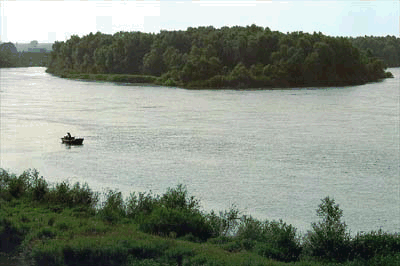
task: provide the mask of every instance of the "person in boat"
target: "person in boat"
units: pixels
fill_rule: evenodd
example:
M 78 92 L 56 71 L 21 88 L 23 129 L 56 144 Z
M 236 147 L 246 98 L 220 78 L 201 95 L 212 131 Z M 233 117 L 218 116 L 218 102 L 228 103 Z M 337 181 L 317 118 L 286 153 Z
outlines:
M 67 134 L 65 137 L 65 139 L 69 139 L 68 140 L 72 139 L 72 137 L 70 133 L 68 131 Z

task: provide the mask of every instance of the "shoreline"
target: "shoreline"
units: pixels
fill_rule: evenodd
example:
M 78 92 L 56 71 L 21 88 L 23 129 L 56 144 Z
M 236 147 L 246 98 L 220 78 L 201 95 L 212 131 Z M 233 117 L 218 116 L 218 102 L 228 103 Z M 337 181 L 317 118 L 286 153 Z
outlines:
M 59 73 L 48 71 L 48 67 L 45 72 L 54 76 L 61 78 L 80 81 L 105 82 L 112 82 L 118 84 L 122 84 L 130 86 L 140 85 L 141 86 L 155 86 L 176 88 L 190 90 L 238 90 L 236 91 L 244 90 L 248 91 L 271 90 L 292 90 L 310 88 L 320 89 L 333 88 L 333 87 L 340 88 L 355 86 L 359 86 L 367 84 L 381 82 L 388 78 L 395 78 L 391 72 L 385 72 L 386 77 L 374 81 L 341 83 L 339 84 L 308 84 L 293 86 L 290 84 L 285 84 L 285 86 L 252 86 L 250 83 L 249 86 L 221 86 L 219 87 L 195 85 L 193 83 L 184 85 L 168 79 L 166 82 L 162 82 L 161 77 L 136 74 L 110 74 L 78 73 L 74 72 L 70 73 Z M 204 81 L 203 85 L 208 81 Z M 243 82 L 241 85 L 245 85 Z

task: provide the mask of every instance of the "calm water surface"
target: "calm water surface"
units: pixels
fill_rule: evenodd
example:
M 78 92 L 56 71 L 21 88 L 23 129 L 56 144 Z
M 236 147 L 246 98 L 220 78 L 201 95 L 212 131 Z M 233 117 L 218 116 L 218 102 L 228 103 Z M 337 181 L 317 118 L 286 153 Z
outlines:
M 235 203 L 242 212 L 263 219 L 281 219 L 296 226 L 302 232 L 311 228 L 310 223 L 317 220 L 315 210 L 324 196 L 332 196 L 344 211 L 344 219 L 352 232 L 382 229 L 389 232 L 400 231 L 400 200 L 399 87 L 400 68 L 390 69 L 396 78 L 361 86 L 338 88 L 250 91 L 224 90 L 220 91 L 204 90 L 198 91 L 152 86 L 128 86 L 121 84 L 76 81 L 57 78 L 45 73 L 45 68 L 19 68 L 15 69 L 1 69 L 0 90 L 0 141 L 0 167 L 19 174 L 29 168 L 36 168 L 49 181 L 87 182 L 92 189 L 102 191 L 107 188 L 117 189 L 127 195 L 133 191 L 152 191 L 159 194 L 181 182 L 186 185 L 190 193 L 200 199 L 205 210 L 225 210 Z M 85 138 L 84 145 L 68 147 L 60 143 L 60 138 L 67 132 Z

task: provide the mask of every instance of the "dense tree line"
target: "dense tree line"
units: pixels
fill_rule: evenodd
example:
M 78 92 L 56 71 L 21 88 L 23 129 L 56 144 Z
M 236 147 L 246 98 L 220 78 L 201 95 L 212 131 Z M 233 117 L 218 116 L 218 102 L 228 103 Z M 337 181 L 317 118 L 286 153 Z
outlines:
M 383 60 L 388 67 L 400 67 L 400 38 L 396 38 L 395 36 L 389 36 L 389 35 L 385 37 L 378 37 L 368 36 L 353 38 L 351 38 L 351 41 L 354 46 L 360 49 L 370 57 L 376 57 Z
M 75 35 L 65 42 L 55 42 L 47 72 L 58 74 L 66 73 L 117 74 L 140 74 L 157 76 L 159 83 L 169 85 L 225 87 L 248 87 L 331 86 L 354 84 L 361 84 L 390 76 L 385 73 L 386 64 L 370 50 L 360 50 L 351 44 L 358 39 L 325 36 L 321 33 L 310 34 L 301 32 L 294 32 L 285 34 L 254 25 L 245 27 L 224 27 L 217 29 L 211 26 L 207 27 L 189 28 L 185 31 L 162 31 L 157 34 L 134 32 L 120 32 L 110 35 L 99 33 L 86 35 L 81 38 Z
M 40 66 L 46 66 L 48 61 L 49 53 L 47 52 L 18 52 L 15 45 L 10 42 L 6 43 L 2 43 L 0 46 L 0 68 L 13 67 L 19 67 Z

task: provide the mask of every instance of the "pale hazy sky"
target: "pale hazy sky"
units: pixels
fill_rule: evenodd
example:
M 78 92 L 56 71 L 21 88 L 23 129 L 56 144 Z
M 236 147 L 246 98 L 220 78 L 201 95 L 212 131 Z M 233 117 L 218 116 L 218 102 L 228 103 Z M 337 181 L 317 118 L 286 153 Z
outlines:
M 332 36 L 362 36 L 367 35 L 380 36 L 393 35 L 399 38 L 399 0 L 384 0 L 366 1 L 360 0 L 300 1 L 296 0 L 278 1 L 274 0 L 240 1 L 225 0 L 221 1 L 188 0 L 178 1 L 167 0 L 155 1 L 138 0 L 134 1 L 81 1 L 71 0 L 59 1 L 53 0 L 41 1 L 37 0 L 27 1 L 8 1 L 0 0 L 0 41 L 5 42 L 29 42 L 33 40 L 44 42 L 64 41 L 74 34 L 81 36 L 98 31 L 111 34 L 120 31 L 132 31 L 157 32 L 161 30 L 185 30 L 189 27 L 207 26 L 211 25 L 217 28 L 225 26 L 244 26 L 254 24 L 264 27 L 268 27 L 272 30 L 284 32 L 301 31 L 311 33 L 315 31 Z

